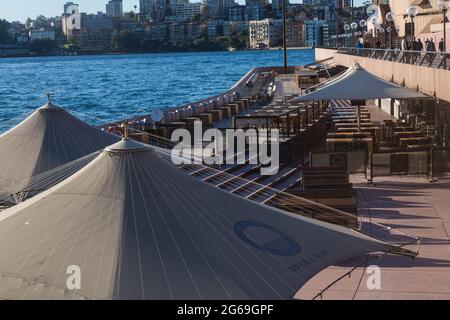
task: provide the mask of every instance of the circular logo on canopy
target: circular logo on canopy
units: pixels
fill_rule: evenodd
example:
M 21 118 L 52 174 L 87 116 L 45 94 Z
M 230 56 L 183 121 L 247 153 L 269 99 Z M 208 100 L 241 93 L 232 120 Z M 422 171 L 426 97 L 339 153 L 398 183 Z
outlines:
M 255 221 L 242 221 L 235 224 L 234 229 L 238 236 L 244 241 L 253 247 L 271 254 L 281 256 L 292 256 L 300 253 L 301 249 L 300 245 L 293 239 L 285 233 L 269 225 Z

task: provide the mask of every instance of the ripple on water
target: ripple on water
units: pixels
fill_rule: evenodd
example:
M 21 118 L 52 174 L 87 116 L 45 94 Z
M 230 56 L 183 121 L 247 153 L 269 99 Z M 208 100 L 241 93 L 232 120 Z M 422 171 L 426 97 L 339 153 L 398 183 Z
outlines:
M 97 124 L 120 119 L 129 115 L 148 113 L 152 108 L 170 107 L 190 102 L 217 94 L 228 89 L 253 67 L 282 64 L 282 53 L 277 51 L 254 51 L 248 52 L 167 53 L 159 54 L 57 57 L 22 58 L 0 59 L 0 100 L 2 104 L 0 111 L 0 124 L 8 120 L 14 122 L 16 117 L 27 113 L 45 102 L 44 92 L 51 91 L 54 95 L 55 102 L 66 108 L 87 115 L 85 120 L 93 124 Z M 313 50 L 289 51 L 290 65 L 302 65 L 313 61 Z

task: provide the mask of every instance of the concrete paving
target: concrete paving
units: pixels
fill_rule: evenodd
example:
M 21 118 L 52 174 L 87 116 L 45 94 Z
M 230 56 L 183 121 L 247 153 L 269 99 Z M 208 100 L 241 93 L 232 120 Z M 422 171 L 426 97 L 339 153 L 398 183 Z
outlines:
M 358 191 L 359 214 L 391 228 L 422 238 L 419 248 L 419 254 L 415 259 L 408 257 L 392 255 L 385 255 L 369 261 L 368 265 L 378 265 L 381 269 L 381 289 L 368 289 L 367 281 L 370 276 L 363 267 L 357 268 L 352 274 L 333 286 L 323 294 L 322 299 L 450 299 L 450 173 L 446 173 L 435 183 L 428 183 L 424 177 L 405 177 L 395 176 L 381 178 L 377 177 L 374 185 L 368 185 L 361 175 L 353 175 L 351 179 Z M 342 265 L 329 267 L 317 275 L 300 290 L 295 298 L 302 299 L 311 299 L 332 282 L 349 271 L 354 266 L 365 263 L 366 257 L 346 261 Z M 416 251 L 416 245 L 409 245 L 404 248 Z M 393 240 L 386 234 L 385 241 Z

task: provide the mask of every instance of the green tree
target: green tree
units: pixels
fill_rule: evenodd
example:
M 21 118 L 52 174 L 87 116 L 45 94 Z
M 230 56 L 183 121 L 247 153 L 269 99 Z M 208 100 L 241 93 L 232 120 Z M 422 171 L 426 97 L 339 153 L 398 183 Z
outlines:
M 54 52 L 57 47 L 57 43 L 55 40 L 47 39 L 39 39 L 32 41 L 30 44 L 30 51 L 38 54 L 45 54 Z
M 8 30 L 10 26 L 10 24 L 8 21 L 4 20 L 0 20 L 0 44 L 8 44 L 10 41 L 11 40 L 9 36 Z
M 133 33 L 127 32 L 121 32 L 113 36 L 112 41 L 112 46 L 115 50 L 124 51 L 138 51 L 142 49 L 141 43 L 142 39 L 137 35 Z

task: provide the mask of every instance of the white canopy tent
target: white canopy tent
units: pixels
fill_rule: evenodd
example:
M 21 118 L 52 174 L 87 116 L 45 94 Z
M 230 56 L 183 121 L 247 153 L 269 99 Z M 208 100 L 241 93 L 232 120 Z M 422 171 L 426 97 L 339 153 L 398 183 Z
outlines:
M 349 229 L 301 217 L 249 201 L 202 182 L 184 173 L 149 146 L 128 140 L 123 140 L 109 147 L 85 167 L 63 182 L 27 201 L 5 211 L 0 216 L 0 298 L 9 299 L 291 299 L 303 284 L 323 269 L 346 259 L 374 252 L 390 252 L 401 253 L 405 251 L 376 240 Z M 75 290 L 68 289 L 66 285 L 79 275 L 80 287 Z
M 374 75 L 362 68 L 359 64 L 356 63 L 345 72 L 345 73 L 333 80 L 320 86 L 316 90 L 298 98 L 294 101 L 307 101 L 330 100 L 356 100 L 385 99 L 389 98 L 396 99 L 419 98 L 427 98 L 427 96 L 415 91 L 385 80 Z
M 52 104 L 50 98 L 48 103 L 34 111 L 30 116 L 18 125 L 0 136 L 0 192 L 7 192 L 9 186 L 20 183 L 26 185 L 28 180 L 35 176 L 97 151 L 119 140 L 119 138 L 102 131 L 77 119 L 63 109 Z

